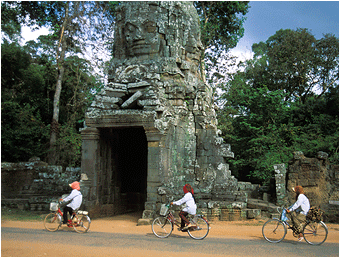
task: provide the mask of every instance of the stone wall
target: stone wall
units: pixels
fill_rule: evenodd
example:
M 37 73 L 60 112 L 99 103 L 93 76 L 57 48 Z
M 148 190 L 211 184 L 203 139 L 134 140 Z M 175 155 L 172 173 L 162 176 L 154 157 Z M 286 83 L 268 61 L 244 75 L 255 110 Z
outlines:
M 2 170 L 1 172 L 2 184 L 1 192 L 2 206 L 24 210 L 39 211 L 45 212 L 49 211 L 49 205 L 51 201 L 55 201 L 64 194 L 68 194 L 71 190 L 68 184 L 74 181 L 81 181 L 81 190 L 84 196 L 88 196 L 88 181 L 85 175 L 81 173 L 81 168 L 68 168 L 64 169 L 60 166 L 51 166 L 37 158 L 31 158 L 29 162 L 9 163 L 3 162 L 1 165 Z M 259 186 L 246 182 L 238 182 L 235 179 L 233 187 L 228 190 L 224 195 L 215 195 L 212 199 L 210 195 L 204 196 L 198 194 L 198 212 L 207 216 L 210 222 L 221 220 L 240 220 L 251 219 L 259 216 L 262 213 L 255 209 L 247 209 L 247 204 L 248 198 L 257 198 Z M 100 211 L 103 216 L 109 216 L 114 214 L 112 211 L 119 209 L 118 213 L 129 212 L 132 201 L 125 200 L 126 196 L 120 194 L 120 205 L 108 204 L 101 205 Z M 182 196 L 177 193 L 172 196 L 166 196 L 166 189 L 158 188 L 160 196 L 164 197 L 164 201 L 171 199 L 181 198 Z M 155 211 L 153 209 L 147 218 L 155 215 Z M 174 207 L 176 214 L 180 207 Z M 140 198 L 136 193 L 132 198 Z M 82 209 L 88 209 L 83 205 Z
M 29 209 L 33 211 L 48 211 L 50 202 L 61 197 L 61 195 L 70 193 L 71 191 L 69 184 L 75 181 L 79 181 L 81 178 L 80 168 L 68 168 L 64 169 L 60 166 L 51 166 L 37 158 L 31 158 L 29 162 L 9 163 L 1 163 L 1 198 L 2 206 L 6 206 L 23 209 Z
M 302 152 L 295 152 L 293 160 L 289 164 L 288 168 L 287 189 L 287 194 L 288 200 L 291 204 L 295 202 L 295 194 L 292 190 L 293 187 L 300 185 L 304 188 L 306 196 L 308 197 L 312 206 L 318 206 L 325 211 L 325 221 L 331 221 L 338 222 L 339 216 L 339 166 L 330 164 L 327 153 L 322 152 L 318 152 L 316 158 L 306 158 Z

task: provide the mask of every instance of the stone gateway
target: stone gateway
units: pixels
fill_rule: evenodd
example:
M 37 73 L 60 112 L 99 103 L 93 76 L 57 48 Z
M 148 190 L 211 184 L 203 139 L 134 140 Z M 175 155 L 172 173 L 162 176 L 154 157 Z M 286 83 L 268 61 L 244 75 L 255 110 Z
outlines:
M 210 201 L 246 202 L 246 191 L 239 191 L 237 179 L 232 176 L 225 158 L 234 156 L 229 147 L 219 135 L 211 88 L 201 79 L 200 60 L 202 53 L 199 20 L 196 10 L 191 2 L 153 2 L 140 1 L 136 2 L 122 2 L 117 11 L 117 19 L 115 31 L 114 56 L 110 64 L 108 83 L 95 98 L 91 106 L 86 113 L 86 128 L 82 131 L 83 147 L 81 172 L 87 176 L 83 181 L 84 199 L 89 210 L 105 215 L 121 213 L 134 210 L 144 210 L 143 217 L 148 218 L 160 209 L 160 205 L 170 199 L 179 197 L 182 193 L 182 186 L 187 183 L 191 184 L 194 188 L 199 208 L 206 209 Z

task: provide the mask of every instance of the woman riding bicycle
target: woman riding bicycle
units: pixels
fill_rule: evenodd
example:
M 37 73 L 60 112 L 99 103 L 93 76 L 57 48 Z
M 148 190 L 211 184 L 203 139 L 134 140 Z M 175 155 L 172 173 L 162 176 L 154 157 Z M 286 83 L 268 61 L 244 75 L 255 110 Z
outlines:
M 65 198 L 64 199 L 60 199 L 60 201 L 65 202 L 71 201 L 70 203 L 66 205 L 63 211 L 63 224 L 67 224 L 68 219 L 67 217 L 67 213 L 69 213 L 71 218 L 74 211 L 79 209 L 81 205 L 82 201 L 82 195 L 80 191 L 80 183 L 76 181 L 71 184 L 68 185 L 73 189 L 71 193 Z
M 190 184 L 186 184 L 183 188 L 184 194 L 185 194 L 183 198 L 177 201 L 173 202 L 171 202 L 171 205 L 175 204 L 176 205 L 180 205 L 184 203 L 187 205 L 180 211 L 179 215 L 181 219 L 181 230 L 186 230 L 190 227 L 193 227 L 187 218 L 188 214 L 195 215 L 197 207 L 195 203 L 194 195 L 194 191 Z
M 296 186 L 293 190 L 296 194 L 296 202 L 288 209 L 287 210 L 287 214 L 289 214 L 291 218 L 299 236 L 298 241 L 302 241 L 303 240 L 303 236 L 302 232 L 303 228 L 303 224 L 306 220 L 306 216 L 310 208 L 310 203 L 308 199 L 305 195 L 302 186 Z

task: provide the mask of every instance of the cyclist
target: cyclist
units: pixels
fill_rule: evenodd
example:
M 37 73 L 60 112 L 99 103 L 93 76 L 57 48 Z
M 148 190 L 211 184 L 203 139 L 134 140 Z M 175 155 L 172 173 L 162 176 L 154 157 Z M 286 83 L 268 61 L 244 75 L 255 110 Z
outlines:
M 185 184 L 183 188 L 184 196 L 183 198 L 177 201 L 173 202 L 171 202 L 171 205 L 180 205 L 184 203 L 187 205 L 180 211 L 179 215 L 181 219 L 181 226 L 180 230 L 184 231 L 185 230 L 192 226 L 187 217 L 189 215 L 187 214 L 195 215 L 197 207 L 195 201 L 194 195 L 194 191 L 191 185 L 189 184 Z
M 287 210 L 287 214 L 289 214 L 291 218 L 299 236 L 298 241 L 302 241 L 303 240 L 303 236 L 302 232 L 303 228 L 303 224 L 306 220 L 306 216 L 310 208 L 310 203 L 304 192 L 303 187 L 299 185 L 292 189 L 296 194 L 296 202 Z
M 73 211 L 74 211 L 80 208 L 82 201 L 82 195 L 80 191 L 80 183 L 76 181 L 68 185 L 73 189 L 70 194 L 71 195 L 69 195 L 63 199 L 61 199 L 59 200 L 63 202 L 67 202 L 72 201 L 64 207 L 63 214 L 63 224 L 67 224 L 68 219 L 67 218 L 67 213 L 69 213 L 71 218 L 72 218 Z

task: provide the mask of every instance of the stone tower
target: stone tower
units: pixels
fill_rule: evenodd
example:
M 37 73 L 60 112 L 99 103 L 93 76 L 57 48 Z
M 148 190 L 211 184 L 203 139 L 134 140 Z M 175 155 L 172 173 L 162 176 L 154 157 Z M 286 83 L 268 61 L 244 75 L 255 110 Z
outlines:
M 86 206 L 89 210 L 110 214 L 116 214 L 139 208 L 144 211 L 145 218 L 159 209 L 160 204 L 172 198 L 179 198 L 182 194 L 182 188 L 185 183 L 190 183 L 194 187 L 196 197 L 199 201 L 199 207 L 203 207 L 212 200 L 234 201 L 241 197 L 237 187 L 237 181 L 231 174 L 225 158 L 234 156 L 229 147 L 219 135 L 211 88 L 201 78 L 199 65 L 202 54 L 199 20 L 196 10 L 191 2 L 137 1 L 139 2 L 122 2 L 117 11 L 117 19 L 115 30 L 114 54 L 109 71 L 109 82 L 96 97 L 86 114 L 86 127 L 82 132 L 83 145 L 82 164 L 83 181 Z

